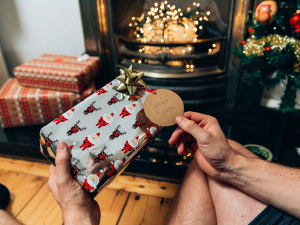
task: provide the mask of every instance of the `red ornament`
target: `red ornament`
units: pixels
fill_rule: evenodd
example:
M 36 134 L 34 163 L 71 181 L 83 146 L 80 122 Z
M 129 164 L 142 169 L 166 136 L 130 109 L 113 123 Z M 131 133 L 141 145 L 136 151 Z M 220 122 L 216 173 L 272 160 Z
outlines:
M 270 49 L 270 47 L 268 46 L 264 49 L 267 51 L 271 50 Z
M 300 32 L 300 28 L 298 28 L 294 31 L 297 33 L 299 33 Z
M 250 33 L 254 31 L 254 29 L 253 28 L 249 28 L 248 31 Z
M 300 28 L 300 10 L 297 10 L 296 13 L 297 14 L 292 17 L 291 18 L 289 22 L 291 26 L 291 27 L 296 28 Z
M 243 40 L 241 41 L 242 45 L 245 45 L 245 41 Z

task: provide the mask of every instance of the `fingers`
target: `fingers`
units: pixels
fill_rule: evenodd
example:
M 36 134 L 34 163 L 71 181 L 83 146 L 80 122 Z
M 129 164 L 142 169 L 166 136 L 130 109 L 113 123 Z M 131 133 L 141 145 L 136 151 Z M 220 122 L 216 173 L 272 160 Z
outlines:
M 55 162 L 56 164 L 56 183 L 59 187 L 60 185 L 64 186 L 68 184 L 73 181 L 70 171 L 70 167 L 71 155 L 69 150 L 65 142 L 60 141 L 57 146 L 57 153 Z
M 53 187 L 55 183 L 56 175 L 56 170 L 55 166 L 51 164 L 49 169 L 49 173 L 48 186 L 50 191 L 52 192 Z
M 185 112 L 183 115 L 183 117 L 193 121 L 198 124 L 199 123 L 203 120 L 208 118 L 211 117 L 211 116 L 204 114 L 193 112 L 192 112 L 188 111 L 190 112 Z
M 173 133 L 170 139 L 169 140 L 169 144 L 173 145 L 173 144 L 177 143 L 180 138 L 180 136 L 184 134 L 185 133 L 182 129 L 178 127 Z
M 202 136 L 203 137 L 206 137 L 208 132 L 204 130 L 196 123 L 192 120 L 190 120 L 186 118 L 179 116 L 176 119 L 176 121 L 179 127 L 184 131 L 192 135 L 197 141 L 201 141 Z

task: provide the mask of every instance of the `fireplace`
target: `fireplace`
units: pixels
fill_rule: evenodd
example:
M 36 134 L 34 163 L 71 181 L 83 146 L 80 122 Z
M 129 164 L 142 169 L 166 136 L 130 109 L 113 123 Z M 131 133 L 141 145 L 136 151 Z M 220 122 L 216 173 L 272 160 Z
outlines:
M 239 68 L 239 62 L 232 57 L 231 50 L 237 42 L 243 38 L 244 22 L 248 12 L 249 0 L 240 1 L 234 0 L 201 0 L 197 2 L 190 0 L 170 0 L 166 1 L 144 0 L 130 0 L 126 1 L 118 0 L 79 0 L 80 6 L 86 51 L 89 55 L 96 55 L 101 57 L 101 72 L 96 81 L 99 88 L 119 75 L 119 70 L 133 65 L 134 69 L 144 72 L 143 80 L 151 89 L 169 89 L 177 93 L 182 98 L 186 110 L 198 111 L 220 105 L 234 106 L 236 99 L 239 71 L 235 68 Z M 175 147 L 166 144 L 174 127 L 167 127 L 156 139 L 139 157 L 137 161 L 177 165 L 188 165 L 191 157 L 178 156 Z

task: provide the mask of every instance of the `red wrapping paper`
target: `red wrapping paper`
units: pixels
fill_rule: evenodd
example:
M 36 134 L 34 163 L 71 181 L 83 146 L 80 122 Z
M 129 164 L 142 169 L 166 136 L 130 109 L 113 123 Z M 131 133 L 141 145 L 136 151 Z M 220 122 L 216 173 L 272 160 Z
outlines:
M 52 90 L 73 92 L 80 93 L 84 88 L 88 84 L 89 84 L 93 77 L 97 74 L 99 65 L 99 57 L 88 57 L 80 61 L 80 57 L 64 55 L 45 54 L 32 60 L 17 67 L 13 70 L 16 77 L 20 85 L 29 87 L 38 88 L 44 88 Z
M 39 124 L 50 122 L 67 110 L 68 110 L 96 91 L 94 82 L 90 83 L 83 91 L 80 95 L 76 93 L 43 89 L 39 89 L 24 87 L 19 84 L 16 78 L 11 78 L 3 85 L 0 91 L 0 113 L 1 125 L 3 128 L 28 125 Z

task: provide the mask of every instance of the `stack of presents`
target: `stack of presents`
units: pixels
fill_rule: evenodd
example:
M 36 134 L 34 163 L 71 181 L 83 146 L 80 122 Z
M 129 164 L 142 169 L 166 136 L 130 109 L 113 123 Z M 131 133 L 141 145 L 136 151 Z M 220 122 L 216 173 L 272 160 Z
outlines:
M 14 73 L 15 77 L 7 80 L 5 84 L 1 87 L 0 94 L 0 111 L 1 127 L 4 128 L 19 126 L 48 123 L 55 119 L 64 112 L 70 109 L 86 98 L 96 91 L 93 78 L 98 72 L 100 58 L 84 55 L 79 57 L 75 56 L 63 55 L 45 54 L 37 58 L 14 68 Z

